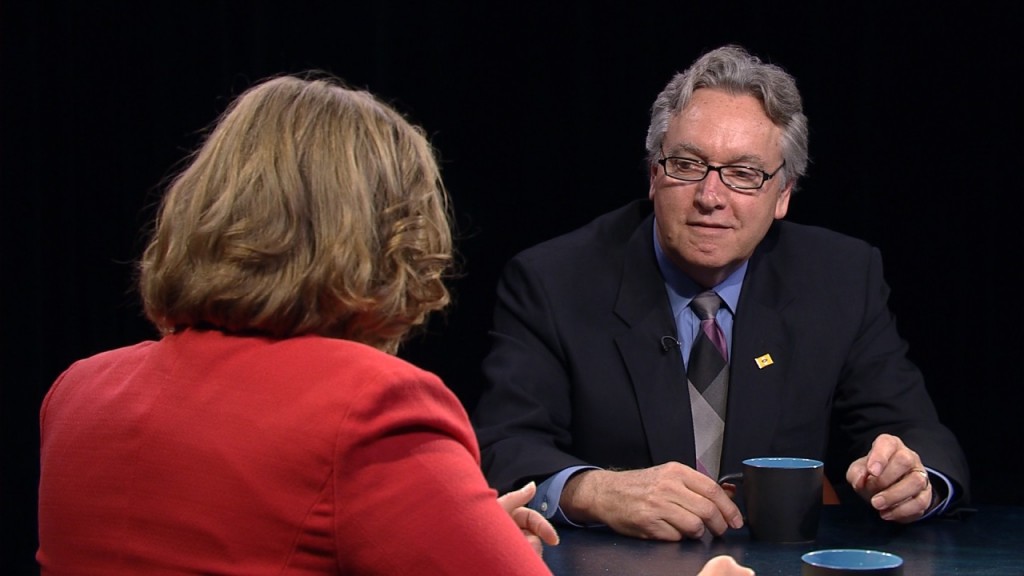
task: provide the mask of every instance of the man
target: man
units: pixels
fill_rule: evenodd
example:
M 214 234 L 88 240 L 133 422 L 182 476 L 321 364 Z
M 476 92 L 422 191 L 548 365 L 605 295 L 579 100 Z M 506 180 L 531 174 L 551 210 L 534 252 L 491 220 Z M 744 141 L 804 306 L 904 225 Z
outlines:
M 636 201 L 576 231 L 523 252 L 508 264 L 499 286 L 491 351 L 482 366 L 489 384 L 473 413 L 489 482 L 504 492 L 533 479 L 541 484 L 532 506 L 556 521 L 584 525 L 606 525 L 625 535 L 666 540 L 693 538 L 742 526 L 741 512 L 715 478 L 739 470 L 743 459 L 762 455 L 822 458 L 832 479 L 844 480 L 885 519 L 905 524 L 944 512 L 967 497 L 969 473 L 955 436 L 939 422 L 919 371 L 907 358 L 888 306 L 879 251 L 863 242 L 827 230 L 782 221 L 807 163 L 807 126 L 795 80 L 779 67 L 764 63 L 738 46 L 727 46 L 705 54 L 666 86 L 655 102 L 647 138 L 650 173 L 649 199 Z M 697 362 L 688 359 L 701 334 L 721 334 L 715 380 L 708 389 L 695 386 Z M 717 311 L 701 312 L 689 306 L 708 299 L 720 304 Z

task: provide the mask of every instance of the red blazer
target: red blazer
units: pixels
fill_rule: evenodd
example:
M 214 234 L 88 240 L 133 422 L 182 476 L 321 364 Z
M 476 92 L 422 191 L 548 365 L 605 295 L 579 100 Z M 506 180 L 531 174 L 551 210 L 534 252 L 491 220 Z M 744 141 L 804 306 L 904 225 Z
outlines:
M 436 376 L 362 344 L 310 336 L 279 341 L 207 332 L 186 332 L 104 353 L 73 364 L 55 383 L 42 403 L 38 560 L 44 574 L 551 574 L 498 503 L 480 472 L 478 447 L 462 405 Z

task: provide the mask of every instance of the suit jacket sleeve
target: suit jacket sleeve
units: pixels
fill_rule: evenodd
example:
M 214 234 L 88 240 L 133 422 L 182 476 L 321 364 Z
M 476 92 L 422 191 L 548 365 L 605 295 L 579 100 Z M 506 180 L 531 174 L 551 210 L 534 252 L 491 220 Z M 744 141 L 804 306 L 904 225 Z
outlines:
M 884 278 L 881 254 L 865 242 L 822 229 L 779 221 L 773 227 L 750 261 L 734 326 L 729 405 L 722 471 L 737 471 L 742 459 L 756 454 L 801 456 L 824 459 L 831 478 L 841 481 L 850 462 L 867 454 L 874 439 L 882 432 L 899 436 L 910 448 L 918 452 L 924 464 L 945 474 L 958 484 L 960 498 L 969 494 L 969 475 L 965 457 L 953 433 L 940 422 L 920 370 L 907 357 L 908 346 L 899 334 L 888 301 L 890 290 Z M 762 369 L 752 361 L 768 352 L 775 363 Z
M 940 421 L 926 387 L 922 372 L 907 358 L 908 346 L 898 333 L 895 318 L 888 307 L 889 287 L 883 277 L 882 257 L 877 249 L 871 248 L 868 254 L 865 276 L 864 312 L 861 329 L 849 347 L 834 399 L 835 428 L 841 436 L 832 451 L 839 451 L 846 445 L 845 460 L 850 461 L 865 455 L 869 451 L 871 442 L 881 433 L 893 434 L 918 453 L 925 465 L 944 473 L 957 484 L 959 500 L 967 501 L 969 493 L 969 473 L 965 457 L 955 436 Z
M 482 364 L 487 385 L 473 414 L 489 483 L 503 492 L 528 480 L 541 480 L 569 466 L 589 465 L 607 468 L 642 468 L 665 460 L 693 460 L 693 439 L 683 367 L 677 350 L 667 352 L 660 346 L 661 336 L 676 334 L 668 298 L 655 262 L 649 204 L 635 203 L 593 222 L 584 228 L 520 254 L 507 265 L 498 287 L 491 351 Z

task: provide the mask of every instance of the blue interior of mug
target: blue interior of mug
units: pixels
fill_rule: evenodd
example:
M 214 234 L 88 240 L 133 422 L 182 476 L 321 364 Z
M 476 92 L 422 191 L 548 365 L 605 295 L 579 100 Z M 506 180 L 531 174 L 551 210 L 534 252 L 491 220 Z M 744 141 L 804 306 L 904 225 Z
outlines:
M 878 569 L 899 567 L 903 562 L 902 558 L 890 553 L 872 550 L 852 549 L 831 549 L 829 550 L 820 550 L 807 553 L 802 556 L 803 561 L 813 566 L 826 568 L 845 569 Z
M 823 462 L 812 459 L 788 457 L 760 457 L 743 460 L 743 464 L 754 467 L 775 468 L 786 468 L 801 469 L 823 467 Z

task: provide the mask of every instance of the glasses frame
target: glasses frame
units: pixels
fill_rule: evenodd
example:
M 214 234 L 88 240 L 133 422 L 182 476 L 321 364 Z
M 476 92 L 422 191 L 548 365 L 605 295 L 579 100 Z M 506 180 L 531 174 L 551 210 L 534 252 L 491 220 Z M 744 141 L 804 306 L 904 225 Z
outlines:
M 724 185 L 731 189 L 742 192 L 751 192 L 762 189 L 765 183 L 779 173 L 786 164 L 784 159 L 782 163 L 776 170 L 770 173 L 759 168 L 743 165 L 713 165 L 696 158 L 677 156 L 665 156 L 662 149 L 662 157 L 656 162 L 661 165 L 666 176 L 678 181 L 691 182 L 699 182 L 704 180 L 713 171 L 718 172 L 719 178 Z M 730 168 L 739 168 L 758 172 L 763 176 L 760 184 L 755 187 L 745 187 L 737 186 L 727 183 L 723 177 L 722 170 Z M 672 175 L 667 170 L 667 162 L 673 159 L 683 160 L 701 165 L 705 167 L 704 173 L 700 178 L 694 179 L 687 179 Z

